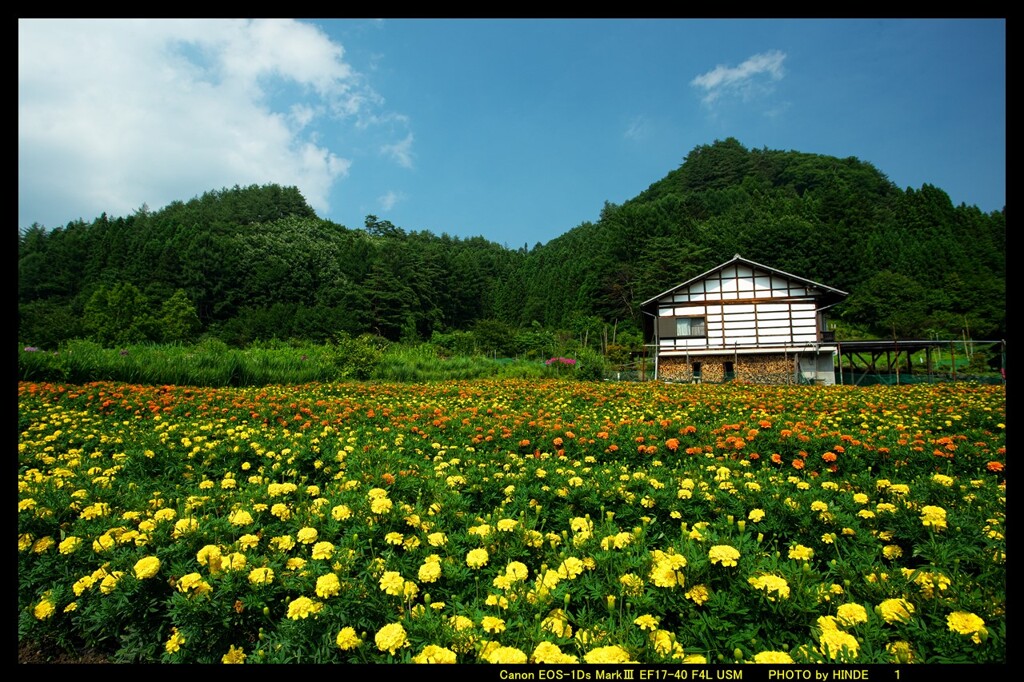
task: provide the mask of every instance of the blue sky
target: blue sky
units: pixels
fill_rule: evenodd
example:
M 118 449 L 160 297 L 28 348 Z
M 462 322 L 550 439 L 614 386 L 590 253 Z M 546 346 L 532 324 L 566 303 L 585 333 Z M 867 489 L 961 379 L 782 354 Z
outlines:
M 19 20 L 19 229 L 38 223 L 50 228 L 105 213 L 120 217 L 235 185 L 276 183 L 297 186 L 320 217 L 357 229 L 370 213 L 404 228 L 467 238 L 478 236 L 515 248 L 547 242 L 584 222 L 597 220 L 605 202 L 625 202 L 679 166 L 693 148 L 732 136 L 746 146 L 862 159 L 903 189 L 932 183 L 953 199 L 988 212 L 1004 208 L 1006 192 L 1006 20 L 998 18 L 903 20 L 574 19 L 246 20 Z

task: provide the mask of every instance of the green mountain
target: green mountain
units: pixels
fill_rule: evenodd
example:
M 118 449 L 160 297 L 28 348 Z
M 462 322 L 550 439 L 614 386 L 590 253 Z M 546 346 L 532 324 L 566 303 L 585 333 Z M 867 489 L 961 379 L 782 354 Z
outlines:
M 882 336 L 1003 338 L 1005 334 L 1005 214 L 952 203 L 938 187 L 901 190 L 867 162 L 790 151 L 750 150 L 731 138 L 692 149 L 679 167 L 622 205 L 606 204 L 596 222 L 586 222 L 531 250 L 511 250 L 481 238 L 464 239 L 407 230 L 370 215 L 361 229 L 319 219 L 296 188 L 271 185 L 219 190 L 151 212 L 111 219 L 106 215 L 51 230 L 35 225 L 19 234 L 19 341 L 48 348 L 70 338 L 90 337 L 109 345 L 149 341 L 191 341 L 207 335 L 237 346 L 272 338 L 320 342 L 367 332 L 393 340 L 455 339 L 466 331 L 495 354 L 518 352 L 509 339 L 566 333 L 595 345 L 599 331 L 610 325 L 636 337 L 641 302 L 736 255 L 847 291 L 851 295 L 834 313 L 848 325 Z

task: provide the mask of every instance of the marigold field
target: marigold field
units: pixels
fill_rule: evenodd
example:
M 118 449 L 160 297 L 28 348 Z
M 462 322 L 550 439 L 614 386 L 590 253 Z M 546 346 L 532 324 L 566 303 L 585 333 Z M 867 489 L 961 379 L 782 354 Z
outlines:
M 71 651 L 93 648 L 116 662 L 285 663 L 603 663 L 1005 663 L 1005 387 L 943 384 L 886 387 L 627 384 L 515 380 L 403 385 L 350 383 L 215 389 L 99 383 L 80 385 L 19 382 L 18 555 L 18 639 Z

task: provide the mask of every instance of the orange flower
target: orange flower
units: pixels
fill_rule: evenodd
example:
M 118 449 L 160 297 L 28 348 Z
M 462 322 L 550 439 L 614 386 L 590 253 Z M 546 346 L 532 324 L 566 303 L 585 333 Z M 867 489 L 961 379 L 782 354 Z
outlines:
M 562 446 L 564 441 L 561 437 L 557 437 L 553 439 L 553 443 L 555 447 L 560 447 Z
M 1003 471 L 1004 466 L 1001 462 L 997 461 L 990 461 L 986 466 L 988 471 L 996 473 Z
M 670 450 L 674 452 L 678 450 L 679 445 L 679 441 L 675 438 L 671 438 L 666 441 L 666 446 Z
M 835 462 L 837 459 L 837 455 L 832 452 L 827 452 L 822 455 L 822 460 L 828 463 Z
M 390 473 L 385 473 L 381 476 L 384 482 L 389 485 L 395 482 L 395 476 Z
M 773 463 L 776 464 L 781 464 L 782 462 L 782 456 L 777 453 L 773 453 L 770 458 Z
M 525 448 L 530 446 L 530 440 L 526 439 L 524 439 L 519 442 L 520 447 Z
M 805 465 L 803 460 L 798 458 L 794 458 L 792 462 L 793 468 L 799 470 L 803 469 Z

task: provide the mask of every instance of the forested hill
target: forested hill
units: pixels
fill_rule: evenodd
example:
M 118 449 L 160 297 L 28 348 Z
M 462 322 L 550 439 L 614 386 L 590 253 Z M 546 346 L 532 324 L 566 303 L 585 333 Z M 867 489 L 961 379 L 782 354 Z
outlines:
M 79 221 L 49 231 L 38 224 L 21 232 L 19 244 L 19 341 L 49 348 L 68 338 L 90 337 L 109 345 L 145 341 L 190 341 L 207 334 L 237 346 L 270 338 L 327 341 L 344 334 L 372 333 L 393 340 L 422 340 L 463 330 L 498 338 L 540 329 L 573 331 L 613 324 L 627 333 L 639 326 L 639 303 L 740 253 L 744 257 L 852 293 L 834 312 L 851 326 L 883 336 L 958 338 L 965 329 L 975 338 L 1002 338 L 1005 334 L 1005 213 L 954 205 L 937 187 L 901 190 L 867 162 L 788 151 L 748 150 L 733 138 L 694 148 L 678 168 L 623 205 L 606 204 L 597 223 L 586 222 L 531 250 L 512 250 L 479 237 L 466 239 L 407 230 L 369 215 L 363 227 L 351 228 L 318 218 L 297 189 L 273 185 L 219 190 L 151 212 L 143 208 L 131 216 Z

